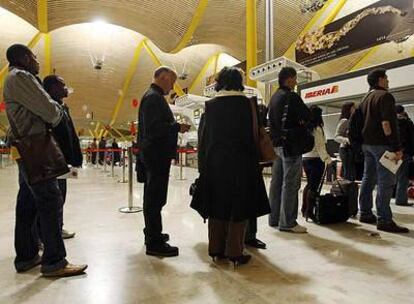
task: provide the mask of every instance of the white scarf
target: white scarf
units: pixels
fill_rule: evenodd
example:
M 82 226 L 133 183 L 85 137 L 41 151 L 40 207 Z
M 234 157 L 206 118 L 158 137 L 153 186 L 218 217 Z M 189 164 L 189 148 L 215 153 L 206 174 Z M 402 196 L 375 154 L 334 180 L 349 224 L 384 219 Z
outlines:
M 243 91 L 239 91 L 229 90 L 231 91 L 225 90 L 221 90 L 214 96 L 216 97 L 220 97 L 237 96 L 246 96 Z

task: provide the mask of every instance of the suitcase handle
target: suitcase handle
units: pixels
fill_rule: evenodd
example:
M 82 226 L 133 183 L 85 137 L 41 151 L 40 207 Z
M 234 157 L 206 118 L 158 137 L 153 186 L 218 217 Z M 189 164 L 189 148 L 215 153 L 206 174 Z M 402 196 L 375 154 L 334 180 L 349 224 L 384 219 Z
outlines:
M 320 195 L 323 187 L 323 185 L 325 181 L 327 173 L 327 165 L 325 164 L 324 172 L 321 179 L 319 186 L 317 190 L 317 194 Z

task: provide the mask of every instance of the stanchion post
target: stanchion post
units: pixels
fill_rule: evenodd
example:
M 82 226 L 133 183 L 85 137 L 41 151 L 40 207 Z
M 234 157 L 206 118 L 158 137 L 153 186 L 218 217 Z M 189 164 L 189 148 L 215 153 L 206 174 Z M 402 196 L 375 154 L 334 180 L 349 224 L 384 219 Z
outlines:
M 133 204 L 133 170 L 132 151 L 132 147 L 129 147 L 128 150 L 128 205 L 129 206 L 120 208 L 119 211 L 122 213 L 135 213 L 143 211 L 144 210 L 140 207 L 134 207 Z
M 105 173 L 109 172 L 107 170 L 107 152 L 105 148 L 104 153 L 104 171 Z
M 114 150 L 112 150 L 111 155 L 111 174 L 107 176 L 110 177 L 114 178 L 114 167 L 115 163 L 114 158 L 115 153 Z
M 122 167 L 122 181 L 117 181 L 120 183 L 125 183 L 127 182 L 125 178 L 126 164 L 126 149 L 124 149 L 126 148 L 122 149 L 122 160 L 123 158 Z

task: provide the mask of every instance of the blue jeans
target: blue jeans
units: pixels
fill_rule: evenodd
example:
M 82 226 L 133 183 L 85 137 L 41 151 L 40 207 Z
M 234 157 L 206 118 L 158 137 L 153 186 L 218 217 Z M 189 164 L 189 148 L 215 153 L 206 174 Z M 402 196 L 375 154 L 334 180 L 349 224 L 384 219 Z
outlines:
M 51 272 L 63 268 L 67 265 L 65 246 L 62 239 L 61 230 L 60 214 L 63 203 L 62 196 L 56 178 L 42 183 L 34 185 L 29 185 L 26 172 L 22 163 L 18 161 L 19 173 L 19 192 L 17 198 L 15 232 L 15 245 L 16 255 L 15 262 L 16 268 L 35 258 L 38 254 L 38 235 L 36 229 L 36 218 L 39 217 L 42 239 L 44 243 L 44 252 L 42 256 L 42 272 Z
M 378 220 L 379 223 L 388 223 L 392 221 L 392 212 L 390 206 L 390 202 L 396 182 L 396 176 L 386 168 L 380 164 L 380 159 L 385 152 L 390 150 L 390 146 L 385 146 L 363 145 L 364 159 L 364 171 L 360 193 L 359 201 L 361 216 L 367 216 L 372 214 L 373 202 L 372 193 L 376 184 L 377 186 L 376 205 Z
M 403 161 L 403 162 L 397 174 L 397 178 L 396 197 L 396 203 L 399 204 L 407 204 L 408 202 L 408 196 L 407 192 L 409 185 L 409 175 L 410 157 L 407 155 L 405 155 Z
M 342 162 L 342 177 L 350 181 L 355 181 L 356 177 L 356 171 L 354 157 L 352 149 L 348 147 L 340 147 L 339 152 L 340 158 Z
M 269 217 L 269 226 L 279 226 L 279 229 L 287 229 L 292 228 L 297 225 L 298 205 L 298 194 L 301 184 L 302 156 L 290 157 L 284 157 L 283 148 L 279 147 L 275 149 L 278 156 L 273 165 L 272 170 L 272 179 L 271 181 L 269 198 L 271 210 Z

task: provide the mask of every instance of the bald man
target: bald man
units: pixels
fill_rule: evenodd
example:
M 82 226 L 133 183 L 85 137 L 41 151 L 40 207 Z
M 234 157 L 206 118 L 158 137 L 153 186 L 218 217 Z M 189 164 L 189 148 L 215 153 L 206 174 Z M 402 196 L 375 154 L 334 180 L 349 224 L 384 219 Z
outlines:
M 176 73 L 168 67 L 160 67 L 154 73 L 154 77 L 153 82 L 142 98 L 138 116 L 138 134 L 137 139 L 140 152 L 137 158 L 137 164 L 138 180 L 144 183 L 144 212 L 145 226 L 144 230 L 146 250 L 147 255 L 167 257 L 177 256 L 179 252 L 177 247 L 171 246 L 167 243 L 170 235 L 162 233 L 162 224 L 161 211 L 167 200 L 167 194 L 171 161 L 176 155 L 178 133 L 184 133 L 189 131 L 190 126 L 185 124 L 180 124 L 176 122 L 172 112 L 164 96 L 168 94 L 172 90 L 177 79 Z

